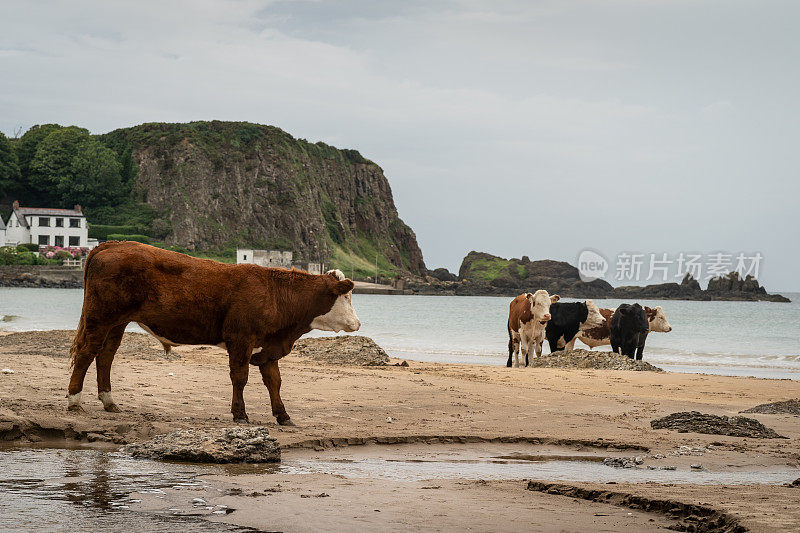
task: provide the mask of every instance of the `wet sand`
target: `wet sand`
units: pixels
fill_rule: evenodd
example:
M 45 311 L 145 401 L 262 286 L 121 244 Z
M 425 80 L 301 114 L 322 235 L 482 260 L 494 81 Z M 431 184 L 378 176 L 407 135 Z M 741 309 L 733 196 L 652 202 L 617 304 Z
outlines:
M 320 452 L 333 447 L 369 443 L 405 443 L 425 448 L 427 442 L 472 442 L 471 447 L 499 441 L 539 444 L 608 455 L 643 455 L 651 465 L 667 464 L 651 456 L 661 454 L 680 469 L 699 462 L 707 469 L 797 467 L 800 459 L 800 418 L 789 415 L 750 415 L 789 439 L 755 439 L 651 430 L 650 420 L 681 410 L 732 416 L 757 404 L 800 397 L 800 381 L 684 374 L 589 370 L 531 369 L 410 362 L 408 367 L 368 367 L 327 365 L 290 355 L 281 362 L 284 404 L 298 427 L 278 427 L 268 409 L 268 395 L 256 371 L 244 392 L 251 423 L 268 425 L 284 448 L 284 458 Z M 62 347 L 69 333 L 43 332 L 0 345 L 0 366 L 14 370 L 14 374 L 0 375 L 0 434 L 3 438 L 35 441 L 64 439 L 122 442 L 138 441 L 172 429 L 232 425 L 227 357 L 219 348 L 179 347 L 170 361 L 148 337 L 128 334 L 112 370 L 113 394 L 123 413 L 106 413 L 97 399 L 93 368 L 89 370 L 84 391 L 84 413 L 65 412 L 68 360 Z M 623 521 L 639 519 L 638 510 L 527 490 L 523 481 L 436 480 L 439 489 L 425 489 L 426 482 L 347 478 L 323 474 L 294 475 L 276 474 L 268 483 L 281 483 L 288 490 L 255 497 L 228 495 L 237 512 L 212 519 L 271 529 L 433 528 L 520 529 L 577 531 L 591 529 L 612 531 L 662 526 L 663 516 L 651 513 L 631 525 Z M 783 531 L 800 528 L 800 489 L 777 486 L 718 486 L 568 482 L 572 486 L 601 486 L 623 492 L 706 505 L 735 517 L 751 531 Z M 248 493 L 263 490 L 263 475 L 216 476 L 213 483 L 239 485 Z M 300 498 L 301 492 L 330 494 L 320 498 Z M 678 456 L 682 445 L 701 451 Z

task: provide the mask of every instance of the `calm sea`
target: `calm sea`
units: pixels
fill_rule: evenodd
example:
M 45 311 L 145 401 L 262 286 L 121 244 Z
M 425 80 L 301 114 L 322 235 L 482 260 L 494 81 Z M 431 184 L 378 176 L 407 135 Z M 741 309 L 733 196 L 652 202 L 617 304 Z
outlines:
M 746 302 L 640 301 L 643 305 L 662 305 L 673 328 L 671 333 L 650 333 L 644 359 L 673 371 L 800 379 L 800 294 L 787 294 L 793 303 Z M 374 338 L 391 356 L 424 361 L 504 365 L 507 355 L 507 337 L 506 326 L 509 298 L 499 297 L 398 296 L 354 295 L 353 301 L 363 325 L 359 333 Z M 0 322 L 0 330 L 28 330 L 73 329 L 77 326 L 82 302 L 82 290 L 0 288 L 0 314 L 8 317 Z M 624 300 L 595 300 L 600 307 L 616 307 Z M 141 331 L 135 324 L 128 331 Z

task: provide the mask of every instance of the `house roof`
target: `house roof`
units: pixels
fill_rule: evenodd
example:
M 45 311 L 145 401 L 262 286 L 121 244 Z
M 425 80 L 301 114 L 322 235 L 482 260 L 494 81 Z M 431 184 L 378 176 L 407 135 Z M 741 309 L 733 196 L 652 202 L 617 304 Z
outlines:
M 2 217 L 0 217 L 0 230 L 2 230 L 6 229 L 6 226 L 3 220 L 2 221 Z
M 25 216 L 30 215 L 60 216 L 84 217 L 83 216 L 82 212 L 72 209 L 37 208 L 31 207 L 20 207 L 15 210 L 20 214 Z
M 23 227 L 29 229 L 29 224 L 25 216 L 54 216 L 77 217 L 85 217 L 80 211 L 73 209 L 40 208 L 32 207 L 19 207 L 13 210 L 17 215 L 17 217 Z

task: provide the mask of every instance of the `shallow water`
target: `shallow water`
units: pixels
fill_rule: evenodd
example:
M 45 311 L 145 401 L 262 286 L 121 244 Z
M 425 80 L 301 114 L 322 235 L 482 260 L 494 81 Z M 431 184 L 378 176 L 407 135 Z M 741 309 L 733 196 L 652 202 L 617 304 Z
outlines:
M 472 479 L 517 480 L 526 478 L 553 481 L 649 482 L 683 484 L 782 484 L 796 479 L 800 473 L 797 468 L 782 467 L 756 468 L 730 468 L 723 471 L 693 471 L 684 466 L 674 471 L 614 468 L 602 464 L 603 451 L 539 451 L 524 445 L 481 446 L 459 445 L 455 446 L 433 446 L 412 453 L 401 447 L 382 447 L 369 450 L 359 447 L 327 451 L 315 457 L 289 457 L 281 465 L 235 465 L 229 466 L 181 464 L 132 459 L 115 452 L 88 449 L 26 448 L 7 446 L 0 448 L 0 497 L 4 510 L 0 515 L 0 531 L 101 530 L 107 532 L 140 531 L 169 532 L 177 530 L 210 531 L 243 531 L 238 528 L 192 516 L 171 506 L 175 502 L 164 492 L 172 489 L 214 489 L 200 477 L 205 474 L 292 474 L 326 473 L 353 478 L 378 478 L 405 481 L 432 479 Z M 164 499 L 163 507 L 151 512 L 134 511 L 140 493 Z M 206 516 L 232 511 L 210 500 L 197 509 Z M 669 457 L 661 463 L 669 464 Z
M 490 457 L 469 460 L 446 458 L 419 460 L 389 460 L 377 458 L 369 458 L 349 460 L 316 460 L 286 461 L 286 473 L 324 473 L 353 478 L 378 478 L 406 481 L 461 478 L 468 479 L 502 480 L 531 479 L 553 481 L 615 482 L 620 483 L 648 483 L 739 485 L 759 484 L 772 485 L 792 482 L 800 474 L 799 470 L 786 467 L 775 467 L 757 470 L 739 469 L 723 471 L 692 470 L 687 467 L 670 470 L 649 470 L 645 468 L 616 468 L 608 466 L 597 460 L 542 459 L 533 461 L 513 458 Z
M 793 303 L 748 302 L 640 301 L 644 305 L 662 305 L 673 328 L 672 333 L 652 333 L 648 336 L 645 359 L 652 363 L 676 371 L 800 379 L 800 294 L 788 294 Z M 402 296 L 354 295 L 353 301 L 363 325 L 359 333 L 371 337 L 395 357 L 425 361 L 503 365 L 507 356 L 507 337 L 506 326 L 509 298 L 497 297 Z M 78 323 L 82 302 L 82 289 L 38 289 L 0 288 L 0 315 L 13 315 L 18 318 L 0 322 L 0 330 L 74 329 Z M 601 307 L 617 307 L 623 300 L 594 300 Z M 128 331 L 142 331 L 135 325 L 130 325 Z M 609 350 L 608 346 L 597 349 Z
M 241 531 L 241 529 L 211 522 L 195 517 L 179 517 L 133 512 L 128 508 L 137 501 L 129 496 L 134 491 L 157 493 L 173 487 L 202 487 L 204 483 L 195 479 L 198 474 L 216 472 L 210 467 L 138 461 L 113 453 L 95 450 L 63 449 L 25 449 L 5 448 L 0 454 L 0 500 L 3 510 L 0 514 L 0 531 L 77 531 L 128 532 L 134 530 L 158 532 L 170 532 L 187 529 L 195 531 Z

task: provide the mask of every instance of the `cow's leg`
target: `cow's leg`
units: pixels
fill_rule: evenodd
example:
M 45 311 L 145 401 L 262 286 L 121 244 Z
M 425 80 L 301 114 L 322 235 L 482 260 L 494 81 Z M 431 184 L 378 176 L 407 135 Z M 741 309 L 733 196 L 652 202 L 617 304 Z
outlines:
M 126 324 L 122 324 L 112 329 L 108 334 L 101 350 L 96 359 L 97 380 L 98 388 L 98 397 L 103 404 L 106 411 L 111 412 L 120 412 L 119 408 L 112 400 L 110 375 L 112 363 L 116 352 L 121 342 L 125 330 Z
M 621 354 L 620 350 L 618 345 L 613 342 L 611 344 L 613 354 L 614 353 Z
M 102 349 L 110 328 L 92 325 L 88 327 L 82 317 L 71 351 L 73 369 L 68 387 L 68 404 L 67 409 L 71 411 L 83 411 L 81 404 L 81 394 L 86 373 L 95 357 Z
M 559 350 L 558 345 L 558 341 L 560 337 L 561 336 L 556 336 L 556 334 L 552 334 L 548 333 L 546 336 L 550 348 L 550 352 L 553 353 Z
M 629 340 L 625 345 L 623 349 L 623 354 L 632 359 L 635 359 L 635 342 Z
M 527 367 L 528 365 L 529 340 L 529 338 L 525 333 L 521 333 L 520 344 L 520 357 L 516 365 L 517 367 L 521 366 L 521 360 L 524 355 L 524 366 Z
M 509 329 L 508 331 L 509 335 L 509 339 L 508 348 L 509 354 L 506 367 L 512 367 L 512 357 L 515 352 L 519 349 L 519 339 L 515 338 L 515 334 Z
M 295 426 L 286 411 L 280 395 L 281 378 L 278 365 L 278 361 L 271 361 L 259 366 L 263 381 L 269 392 L 272 412 L 280 425 Z
M 640 337 L 636 353 L 636 359 L 641 361 L 643 357 L 643 353 L 645 346 L 646 335 L 641 335 L 640 333 Z
M 575 344 L 576 338 L 573 338 L 570 342 L 566 343 L 564 349 L 567 350 L 573 350 Z
M 230 376 L 233 388 L 231 410 L 235 423 L 248 423 L 248 417 L 246 413 L 243 392 L 245 385 L 247 384 L 249 372 L 249 362 L 253 347 L 242 343 L 226 342 L 226 345 L 229 356 Z

